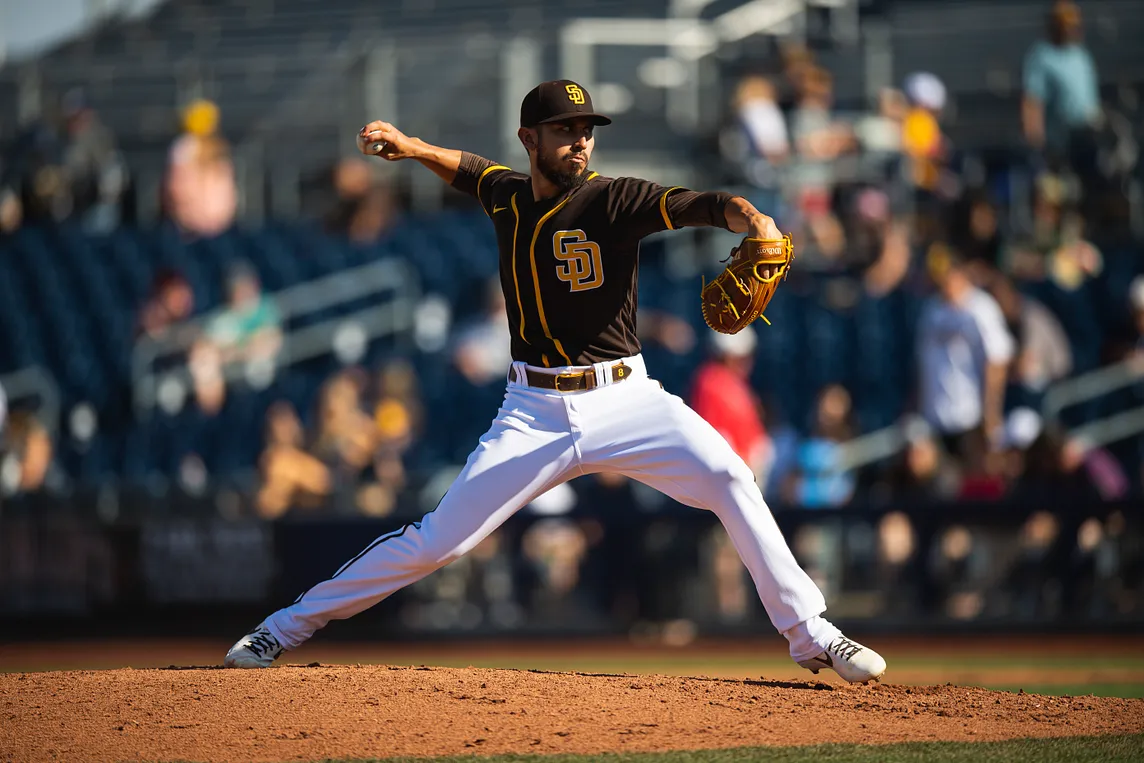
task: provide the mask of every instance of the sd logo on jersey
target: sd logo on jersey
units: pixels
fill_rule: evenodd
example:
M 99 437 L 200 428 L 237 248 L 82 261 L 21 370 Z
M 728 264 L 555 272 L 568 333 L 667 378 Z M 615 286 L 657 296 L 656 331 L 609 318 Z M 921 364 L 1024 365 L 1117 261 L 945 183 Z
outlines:
M 598 244 L 587 240 L 584 230 L 577 229 L 569 231 L 557 231 L 553 237 L 553 254 L 560 263 L 557 267 L 557 275 L 560 280 L 569 283 L 571 292 L 585 291 L 600 287 L 604 281 L 602 266 L 601 250 Z

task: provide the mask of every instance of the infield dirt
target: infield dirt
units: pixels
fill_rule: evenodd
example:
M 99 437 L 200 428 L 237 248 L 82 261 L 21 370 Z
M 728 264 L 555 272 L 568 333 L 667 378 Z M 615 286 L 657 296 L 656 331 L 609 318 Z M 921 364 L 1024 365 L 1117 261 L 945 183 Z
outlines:
M 643 675 L 612 675 L 491 669 L 313 665 L 279 667 L 262 671 L 227 671 L 211 668 L 12 673 L 0 675 L 0 761 L 107 760 L 279 761 L 470 753 L 648 751 L 840 742 L 957 741 L 1144 732 L 1144 700 L 1017 694 L 951 686 L 846 685 L 833 683 Z

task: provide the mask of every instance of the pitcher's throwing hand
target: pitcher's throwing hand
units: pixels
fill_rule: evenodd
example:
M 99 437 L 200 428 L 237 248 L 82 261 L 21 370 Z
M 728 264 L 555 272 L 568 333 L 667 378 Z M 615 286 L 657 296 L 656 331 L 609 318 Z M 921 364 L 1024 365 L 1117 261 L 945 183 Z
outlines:
M 379 156 L 387 160 L 395 161 L 414 157 L 413 145 L 414 141 L 392 125 L 383 121 L 374 121 L 362 128 L 357 137 L 357 145 L 360 152 L 368 156 Z

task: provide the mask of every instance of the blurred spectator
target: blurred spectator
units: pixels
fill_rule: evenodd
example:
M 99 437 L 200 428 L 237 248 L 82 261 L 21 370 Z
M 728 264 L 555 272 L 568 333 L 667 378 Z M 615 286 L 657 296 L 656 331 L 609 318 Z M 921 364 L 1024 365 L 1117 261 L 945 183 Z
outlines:
M 0 234 L 11 233 L 19 229 L 23 221 L 23 206 L 16 190 L 0 184 Z
M 855 486 L 854 474 L 840 465 L 841 447 L 855 436 L 854 415 L 850 394 L 842 385 L 833 384 L 823 388 L 818 397 L 813 432 L 799 447 L 797 470 L 791 486 L 794 501 L 799 505 L 808 508 L 827 508 L 841 506 L 849 502 L 853 495 Z
M 833 80 L 830 74 L 822 68 L 812 66 L 802 71 L 801 78 L 798 82 L 799 98 L 791 118 L 791 131 L 794 144 L 804 163 L 813 164 L 830 161 L 854 148 L 854 137 L 850 128 L 835 118 L 832 112 L 833 94 Z M 804 174 L 806 191 L 819 195 L 823 189 L 829 190 L 832 178 L 829 171 L 817 166 L 812 169 L 808 168 Z
M 944 248 L 933 248 L 929 258 L 930 274 L 938 288 L 938 294 L 926 301 L 919 320 L 917 339 L 921 413 L 943 438 L 947 450 L 955 456 L 965 456 L 962 440 L 981 427 L 992 438 L 1001 427 L 1007 369 L 1014 354 L 1014 343 L 999 307 L 993 298 L 973 285 L 960 258 Z
M 1129 298 L 1136 338 L 1134 350 L 1138 358 L 1144 359 L 1144 276 L 1138 276 L 1130 283 Z
M 454 363 L 463 376 L 474 386 L 483 387 L 495 381 L 503 383 L 512 360 L 509 328 L 504 296 L 499 279 L 490 279 L 486 286 L 484 313 L 476 320 L 459 329 L 453 356 Z
M 550 517 L 533 522 L 524 532 L 521 539 L 521 552 L 524 560 L 534 568 L 537 578 L 538 589 L 533 594 L 539 601 L 533 602 L 544 607 L 557 607 L 577 586 L 580 579 L 580 569 L 588 550 L 587 538 L 582 528 L 570 519 Z
M 419 381 L 413 365 L 405 359 L 396 359 L 383 364 L 378 373 L 376 389 L 375 422 L 384 415 L 383 405 L 391 402 L 400 405 L 408 422 L 408 431 L 413 437 L 422 434 L 424 422 L 424 408 L 419 389 Z M 383 430 L 387 428 L 379 422 L 378 426 Z
M 908 105 L 903 92 L 893 88 L 883 88 L 879 94 L 878 111 L 859 120 L 855 127 L 855 136 L 865 153 L 889 158 L 901 153 L 903 146 L 903 124 L 907 111 Z
M 1094 445 L 1082 437 L 1071 436 L 1057 429 L 1045 429 L 1031 445 L 1026 456 L 1026 468 L 1018 484 L 1021 497 L 1026 500 L 1040 500 L 1048 505 L 1073 504 L 1096 499 L 1115 500 L 1125 497 L 1129 488 L 1129 481 L 1122 467 L 1108 451 Z
M 1044 428 L 1041 416 L 1032 408 L 1022 406 L 1013 409 L 1006 417 L 1004 428 L 999 443 L 1002 462 L 1002 471 L 1006 480 L 1011 483 L 1017 483 L 1026 471 L 1028 450 L 1041 434 Z
M 1130 486 L 1128 478 L 1121 464 L 1107 449 L 1096 445 L 1084 436 L 1073 436 L 1067 440 L 1063 457 L 1065 468 L 1083 468 L 1086 476 L 1101 500 L 1106 501 L 1120 500 L 1127 496 Z
M 263 294 L 257 273 L 246 263 L 239 263 L 232 266 L 227 277 L 228 302 L 224 310 L 207 324 L 206 333 L 208 340 L 218 348 L 224 362 L 271 359 L 276 356 L 281 346 L 281 318 L 272 298 Z
M 1063 290 L 1070 291 L 1078 289 L 1087 281 L 1098 276 L 1103 271 L 1103 258 L 1100 251 L 1085 237 L 1085 221 L 1075 206 L 1068 203 L 1066 184 L 1057 176 L 1044 174 L 1037 178 L 1034 190 L 1033 227 L 1030 239 L 1015 243 L 1012 251 L 1011 266 L 1014 277 L 1027 280 L 1041 280 L 1047 278 Z
M 968 431 L 959 438 L 958 443 L 962 474 L 961 483 L 957 498 L 964 501 L 997 501 L 1004 497 L 1008 487 L 1005 470 L 1005 458 L 1001 451 L 1006 445 L 1007 430 L 1002 427 L 996 443 L 991 442 L 982 428 L 978 427 Z
M 331 488 L 330 472 L 323 463 L 303 450 L 303 429 L 297 413 L 289 403 L 280 400 L 269 407 L 266 415 L 265 444 L 260 460 L 261 484 L 255 501 L 259 516 L 269 519 L 278 517 L 292 509 L 312 510 L 322 506 Z
M 940 121 L 946 102 L 946 88 L 939 78 L 929 72 L 916 72 L 906 79 L 905 90 L 911 104 L 903 120 L 902 139 L 904 153 L 911 159 L 911 177 L 915 187 L 928 193 L 949 196 L 948 190 L 942 186 L 944 168 L 949 154 L 946 138 L 941 130 Z
M 900 285 L 909 273 L 911 261 L 911 250 L 909 240 L 908 223 L 896 220 L 885 223 L 877 233 L 881 240 L 877 258 L 866 270 L 864 280 L 867 293 L 876 298 L 888 295 Z
M 747 327 L 741 332 L 731 335 L 712 332 L 710 339 L 711 356 L 697 370 L 693 383 L 690 398 L 691 407 L 724 437 L 734 450 L 751 468 L 761 485 L 765 485 L 773 457 L 771 445 L 760 414 L 761 404 L 749 383 L 757 340 L 753 329 Z
M 824 70 L 814 66 L 799 69 L 799 99 L 791 117 L 791 134 L 798 156 L 794 172 L 796 187 L 796 205 L 809 230 L 816 253 L 827 260 L 835 260 L 842 255 L 845 245 L 844 233 L 838 221 L 831 212 L 834 183 L 833 161 L 854 147 L 853 134 L 847 126 L 835 119 L 831 111 L 833 88 L 832 77 Z
M 1056 285 L 1065 290 L 1076 290 L 1086 282 L 1099 276 L 1103 270 L 1104 262 L 1102 253 L 1085 235 L 1086 221 L 1078 212 L 1066 217 L 1062 226 L 1058 247 L 1052 252 L 1049 264 L 1049 274 Z
M 248 378 L 272 378 L 276 358 L 282 344 L 281 318 L 271 298 L 262 293 L 257 275 L 248 265 L 240 263 L 232 266 L 227 278 L 228 303 L 226 307 L 207 323 L 204 335 L 191 349 L 189 365 L 199 406 L 205 412 L 212 415 L 220 410 L 225 398 L 225 370 L 231 364 L 245 364 Z
M 777 103 L 775 86 L 763 76 L 753 75 L 744 78 L 738 85 L 735 96 L 735 111 L 739 125 L 746 135 L 750 157 L 764 160 L 772 164 L 778 164 L 785 161 L 790 151 L 790 144 L 785 119 Z
M 44 485 L 52 465 L 53 445 L 47 429 L 33 414 L 25 410 L 14 410 L 0 435 L 0 493 L 7 495 L 36 492 Z
M 339 162 L 334 170 L 333 182 L 336 198 L 333 208 L 326 214 L 325 227 L 329 232 L 347 236 L 350 240 L 359 243 L 373 243 L 391 227 L 396 217 L 395 203 L 388 187 L 374 178 L 372 165 L 358 158 L 348 158 Z
M 23 219 L 23 207 L 20 197 L 19 179 L 13 169 L 15 156 L 10 157 L 5 138 L 3 115 L 0 115 L 0 235 L 13 232 L 19 228 Z
M 183 113 L 183 131 L 170 148 L 165 186 L 165 204 L 168 215 L 184 231 L 190 234 L 209 237 L 218 235 L 232 225 L 237 209 L 237 193 L 234 168 L 228 143 L 218 134 L 219 112 L 217 106 L 209 101 L 199 100 L 189 105 Z
M 194 308 L 194 295 L 189 283 L 183 275 L 171 269 L 163 269 L 157 273 L 153 281 L 150 294 L 140 310 L 138 330 L 139 335 L 154 340 L 161 340 L 169 337 L 172 329 L 179 326 L 191 318 Z
M 875 484 L 871 493 L 884 501 L 946 501 L 957 496 L 961 483 L 961 475 L 957 464 L 934 437 L 930 427 L 926 426 L 917 431 L 911 432 L 905 449 L 890 468 L 884 479 Z
M 1009 373 L 1010 382 L 1018 387 L 1025 404 L 1036 405 L 1049 384 L 1067 376 L 1072 370 L 1072 355 L 1069 341 L 1059 321 L 1044 305 L 1018 291 L 1009 279 L 999 275 L 992 279 L 990 292 L 999 306 L 1011 333 L 1016 339 L 1016 354 Z
M 637 330 L 641 342 L 653 342 L 660 345 L 676 356 L 685 356 L 694 349 L 697 338 L 694 330 L 688 321 L 670 312 L 640 308 L 637 319 Z
M 706 574 L 713 596 L 712 607 L 719 623 L 735 623 L 744 621 L 750 612 L 752 603 L 749 577 L 729 535 L 722 526 L 716 526 L 705 535 L 700 547 L 702 558 L 701 568 Z
M 2 435 L 4 431 L 7 418 L 7 398 L 6 393 L 2 384 L 0 384 L 0 435 Z
M 1094 61 L 1081 40 L 1083 31 L 1079 7 L 1069 0 L 1059 0 L 1053 4 L 1048 17 L 1047 40 L 1036 43 L 1027 54 L 1024 65 L 1024 97 L 1022 105 L 1022 123 L 1025 136 L 1033 148 L 1042 152 L 1053 169 L 1071 168 L 1086 186 L 1097 175 L 1097 127 L 1101 118 L 1098 79 Z
M 778 83 L 779 87 L 778 100 L 780 106 L 784 112 L 789 112 L 794 109 L 798 101 L 801 85 L 807 73 L 816 67 L 813 54 L 803 43 L 788 41 L 781 44 L 780 52 L 782 69 L 782 76 Z
M 908 273 L 911 257 L 908 222 L 892 217 L 890 200 L 885 191 L 877 188 L 866 188 L 856 193 L 849 225 L 851 232 L 847 261 L 851 268 L 864 271 L 866 291 L 872 296 L 882 297 L 894 290 Z
M 997 210 L 987 195 L 981 191 L 973 191 L 963 196 L 954 213 L 954 237 L 953 242 L 971 267 L 977 270 L 984 268 L 990 271 L 1003 269 L 1004 263 L 1003 258 L 1005 254 Z
M 330 470 L 337 509 L 360 511 L 377 515 L 389 513 L 393 505 L 393 491 L 374 482 L 372 473 L 379 440 L 379 431 L 373 419 L 361 409 L 361 384 L 352 372 L 342 372 L 327 381 L 320 394 L 318 413 L 318 430 L 312 453 Z
M 13 230 L 21 220 L 33 222 L 59 222 L 78 218 L 88 229 L 103 233 L 118 223 L 120 199 L 126 187 L 126 171 L 112 134 L 100 121 L 80 90 L 72 90 L 65 95 L 54 114 L 44 116 L 27 126 L 17 138 L 9 153 L 0 182 L 0 227 Z
M 104 233 L 109 232 L 118 224 L 120 216 L 119 204 L 126 187 L 126 169 L 112 134 L 100 121 L 81 91 L 73 90 L 66 95 L 63 102 L 63 113 L 67 138 L 64 148 L 62 169 L 71 198 L 72 214 L 80 218 L 89 231 Z
M 418 391 L 418 381 L 412 365 L 403 360 L 395 360 L 385 365 L 379 372 L 377 382 L 377 399 L 373 414 L 373 419 L 377 432 L 377 439 L 373 470 L 373 475 L 377 485 L 372 506 L 380 506 L 381 491 L 392 497 L 405 486 L 406 478 L 404 456 L 420 433 L 423 422 L 423 408 Z
M 7 205 L 7 214 L 11 220 L 35 223 L 63 221 L 71 212 L 72 207 L 61 169 L 63 150 L 63 141 L 57 120 L 42 116 L 26 125 L 16 136 L 5 155 L 3 180 L 0 185 L 19 202 L 18 206 L 10 201 Z

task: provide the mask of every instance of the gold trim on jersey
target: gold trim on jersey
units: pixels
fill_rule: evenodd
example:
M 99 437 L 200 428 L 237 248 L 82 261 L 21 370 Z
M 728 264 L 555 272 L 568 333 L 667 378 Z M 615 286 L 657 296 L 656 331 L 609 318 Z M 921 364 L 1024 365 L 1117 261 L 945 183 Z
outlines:
M 495 170 L 502 170 L 511 171 L 511 168 L 501 165 L 492 165 L 481 172 L 477 181 L 475 194 L 483 209 L 484 209 L 484 204 L 480 197 L 480 189 L 481 183 L 486 175 Z M 491 216 L 486 209 L 486 215 Z
M 681 187 L 673 187 L 666 190 L 661 197 L 659 205 L 660 207 L 661 214 L 668 230 L 675 230 L 666 207 L 667 198 L 670 193 L 677 190 L 681 190 Z
M 510 200 L 510 205 L 515 217 L 514 229 L 512 247 L 512 254 L 511 263 L 514 286 L 520 318 L 519 332 L 522 340 L 528 343 L 525 337 L 525 321 L 516 267 L 517 237 L 519 227 L 520 217 L 516 201 L 517 196 L 514 192 Z
M 537 307 L 541 324 L 546 336 L 552 341 L 558 351 L 567 363 L 571 365 L 572 361 L 565 351 L 560 341 L 553 336 L 549 329 L 543 307 L 535 256 L 535 243 L 545 222 L 571 200 L 571 195 L 548 212 L 543 215 L 536 224 L 530 245 L 529 253 Z

